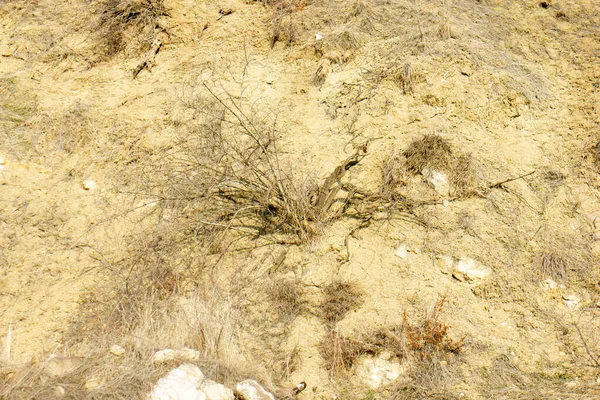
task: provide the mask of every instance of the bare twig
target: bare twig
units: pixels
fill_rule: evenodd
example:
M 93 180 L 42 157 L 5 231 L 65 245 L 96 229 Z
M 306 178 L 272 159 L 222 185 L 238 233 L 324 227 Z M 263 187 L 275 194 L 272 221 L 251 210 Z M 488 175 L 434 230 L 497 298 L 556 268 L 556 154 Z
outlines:
M 586 351 L 586 352 L 594 364 L 595 367 L 600 368 L 600 363 L 597 358 L 593 355 L 589 348 L 585 339 L 577 323 L 573 323 L 573 325 L 578 333 L 579 336 Z
M 504 189 L 503 185 L 506 183 L 514 181 L 520 179 L 524 178 L 533 174 L 538 171 L 535 171 L 535 170 L 531 172 L 517 177 L 508 179 L 491 185 L 490 184 L 489 188 L 497 188 Z

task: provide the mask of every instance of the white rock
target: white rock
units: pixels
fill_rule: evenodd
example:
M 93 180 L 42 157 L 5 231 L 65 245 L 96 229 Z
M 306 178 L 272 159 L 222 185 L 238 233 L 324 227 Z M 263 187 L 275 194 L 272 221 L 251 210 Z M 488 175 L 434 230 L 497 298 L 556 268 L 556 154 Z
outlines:
M 447 175 L 438 171 L 425 168 L 423 170 L 423 174 L 429 184 L 433 187 L 435 191 L 442 195 L 448 195 L 450 190 L 449 180 Z
M 403 259 L 407 257 L 408 251 L 406 244 L 401 244 L 396 248 L 395 255 L 398 257 Z
M 0 158 L 0 165 L 2 165 L 2 166 L 6 164 L 7 162 L 5 158 L 1 157 Z
M 63 398 L 66 394 L 66 390 L 61 386 L 56 386 L 53 391 L 55 398 L 59 398 L 57 399 Z
M 84 360 L 82 357 L 60 357 L 55 355 L 51 355 L 46 361 L 43 366 L 44 371 L 49 375 L 55 377 L 62 377 L 69 374 L 73 372 L 83 364 Z
M 574 308 L 579 304 L 580 300 L 580 298 L 575 294 L 571 294 L 569 295 L 563 295 L 563 302 L 570 308 Z
M 8 57 L 12 56 L 15 50 L 15 48 L 6 44 L 4 45 L 0 44 L 0 56 L 7 57 Z
M 315 40 L 318 41 L 322 40 L 323 38 L 321 34 L 317 33 L 315 35 Z
M 82 188 L 89 191 L 93 190 L 96 188 L 96 184 L 93 180 L 89 180 L 89 179 L 82 182 Z
M 383 354 L 382 356 L 376 357 L 366 357 L 358 364 L 356 372 L 357 376 L 366 384 L 373 389 L 377 389 L 383 385 L 386 385 L 394 381 L 407 372 L 408 369 L 406 365 L 388 358 L 389 354 Z
M 87 379 L 84 385 L 85 389 L 88 391 L 92 391 L 97 389 L 103 386 L 105 382 L 104 378 L 102 377 L 93 377 L 88 379 Z
M 209 379 L 205 379 L 200 385 L 200 389 L 206 396 L 206 400 L 234 400 L 234 394 L 232 390 L 228 388 L 221 384 L 215 382 Z
M 180 349 L 166 349 L 158 351 L 154 354 L 152 359 L 153 363 L 160 363 L 168 361 L 177 360 L 188 360 L 188 361 L 200 359 L 201 355 L 200 351 L 184 347 Z
M 264 389 L 259 383 L 254 380 L 249 379 L 238 383 L 236 386 L 234 393 L 241 400 L 275 400 L 274 395 Z
M 546 278 L 543 282 L 543 286 L 545 290 L 553 290 L 557 288 L 558 286 L 556 282 L 550 278 Z
M 444 255 L 437 255 L 435 260 L 434 263 L 437 268 L 443 273 L 445 274 L 449 274 L 453 271 L 454 261 L 452 257 Z
M 147 400 L 207 400 L 207 395 L 198 388 L 204 378 L 202 371 L 196 365 L 190 364 L 183 364 L 171 371 L 167 376 L 160 379 L 154 387 L 151 393 L 147 396 Z
M 120 346 L 115 344 L 116 345 L 112 345 L 109 352 L 118 357 L 119 357 L 125 354 L 125 350 L 124 348 Z
M 478 283 L 484 279 L 491 274 L 492 270 L 488 267 L 480 264 L 476 261 L 470 258 L 464 257 L 457 262 L 452 273 L 453 277 L 460 281 L 466 281 L 470 283 Z

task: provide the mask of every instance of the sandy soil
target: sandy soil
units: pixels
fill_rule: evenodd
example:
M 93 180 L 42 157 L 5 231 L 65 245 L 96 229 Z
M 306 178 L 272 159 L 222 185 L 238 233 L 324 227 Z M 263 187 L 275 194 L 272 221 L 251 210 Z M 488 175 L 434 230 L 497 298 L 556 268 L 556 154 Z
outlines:
M 76 312 L 81 295 L 108 277 L 102 261 L 121 253 L 120 240 L 140 228 L 135 209 L 144 203 L 127 191 L 136 180 L 136 162 L 173 137 L 173 121 L 186 117 L 179 105 L 209 67 L 230 84 L 247 63 L 244 92 L 278 112 L 284 159 L 321 180 L 362 143 L 370 139 L 368 156 L 348 174 L 348 181 L 366 191 L 376 192 L 381 182 L 381 167 L 394 147 L 401 149 L 424 133 L 437 133 L 450 141 L 455 151 L 472 155 L 478 166 L 478 181 L 484 195 L 460 199 L 443 198 L 417 177 L 413 195 L 434 201 L 413 211 L 422 224 L 406 219 L 386 220 L 383 216 L 348 237 L 352 258 L 347 262 L 345 240 L 357 221 L 345 217 L 328 227 L 314 243 L 292 250 L 282 269 L 306 286 L 309 305 L 319 307 L 320 288 L 337 277 L 357 282 L 366 292 L 364 304 L 339 323 L 344 334 L 400 322 L 404 311 L 428 308 L 440 293 L 449 293 L 446 319 L 456 337 L 468 335 L 470 345 L 461 368 L 470 377 L 497 355 L 510 353 L 523 371 L 564 371 L 584 376 L 587 354 L 573 332 L 562 335 L 560 327 L 585 316 L 598 317 L 598 282 L 568 283 L 549 296 L 532 267 L 544 232 L 553 232 L 571 244 L 596 238 L 592 215 L 600 215 L 600 192 L 594 147 L 598 140 L 600 70 L 598 32 L 600 10 L 594 1 L 555 2 L 548 8 L 522 1 L 397 2 L 383 12 L 376 0 L 362 14 L 343 20 L 351 5 L 344 2 L 317 2 L 297 12 L 298 38 L 295 45 L 269 44 L 270 11 L 257 2 L 166 0 L 170 12 L 164 23 L 169 33 L 150 72 L 144 69 L 134 81 L 130 75 L 140 57 L 123 54 L 109 61 L 95 62 L 91 10 L 86 2 L 42 0 L 0 3 L 0 155 L 5 161 L 0 174 L 0 337 L 12 331 L 9 363 L 38 359 L 61 348 L 62 336 Z M 318 317 L 307 313 L 294 320 L 286 345 L 299 347 L 302 363 L 288 381 L 305 380 L 318 389 L 302 398 L 336 393 L 316 347 L 327 330 Z M 490 280 L 476 287 L 441 272 L 434 262 L 436 255 L 472 258 L 494 270 Z M 332 62 L 315 52 L 317 32 L 334 51 L 344 52 L 343 32 L 355 39 L 344 62 Z M 406 63 L 411 63 L 415 81 L 411 93 L 403 94 L 392 75 Z M 323 64 L 332 70 L 321 85 L 312 84 L 314 72 Z M 438 25 L 446 17 L 453 33 L 445 40 L 438 36 Z M 566 306 L 562 297 L 575 293 L 581 300 L 576 309 Z M 472 384 L 461 387 L 467 398 L 482 398 Z M 490 186 L 535 171 L 532 175 L 507 183 L 504 189 Z M 411 249 L 404 259 L 394 254 L 400 244 Z M 85 124 L 68 122 L 72 115 L 84 115 Z M 233 8 L 235 12 L 218 20 L 222 8 Z M 62 136 L 65 129 L 76 129 L 80 136 Z M 594 240 L 590 246 L 594 258 L 600 249 Z M 94 180 L 96 187 L 87 191 L 82 184 Z M 598 276 L 597 260 L 588 276 Z

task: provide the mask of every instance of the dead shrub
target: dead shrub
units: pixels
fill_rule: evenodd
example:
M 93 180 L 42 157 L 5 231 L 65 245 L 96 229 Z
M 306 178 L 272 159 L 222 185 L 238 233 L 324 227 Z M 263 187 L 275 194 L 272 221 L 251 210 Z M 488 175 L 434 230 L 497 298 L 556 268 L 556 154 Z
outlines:
M 405 160 L 405 168 L 412 173 L 422 173 L 425 168 L 440 170 L 446 170 L 451 163 L 453 154 L 449 141 L 436 134 L 426 134 L 419 138 L 412 141 L 403 153 Z
M 296 42 L 298 33 L 297 32 L 297 28 L 292 14 L 282 14 L 274 17 L 272 25 L 271 42 L 271 47 L 273 48 L 277 42 L 283 42 L 290 45 Z
M 391 399 L 397 399 L 416 398 L 411 396 L 425 396 L 443 392 L 452 380 L 454 372 L 448 367 L 453 358 L 461 353 L 465 344 L 466 335 L 459 339 L 452 338 L 449 334 L 450 327 L 440 320 L 447 297 L 441 295 L 431 309 L 427 311 L 421 319 L 415 321 L 405 312 L 401 323 L 390 327 L 377 329 L 366 333 L 357 338 L 344 337 L 335 330 L 331 330 L 321 344 L 320 352 L 325 361 L 326 368 L 333 374 L 339 374 L 349 371 L 355 364 L 359 357 L 366 355 L 376 355 L 386 351 L 391 352 L 394 356 L 410 365 L 410 379 L 408 383 L 403 381 L 389 388 Z
M 203 81 L 200 92 L 183 99 L 185 106 L 194 116 L 178 126 L 179 140 L 155 154 L 155 159 L 150 160 L 142 174 L 142 190 L 149 198 L 160 203 L 159 211 L 175 219 L 185 220 L 192 226 L 194 238 L 213 238 L 215 242 L 224 241 L 226 232 L 254 238 L 263 237 L 285 243 L 307 241 L 319 233 L 324 225 L 341 214 L 331 209 L 341 188 L 341 180 L 349 169 L 360 162 L 365 155 L 361 152 L 351 156 L 339 166 L 319 185 L 302 171 L 297 171 L 292 164 L 281 160 L 278 145 L 280 135 L 277 114 L 267 105 L 250 101 L 243 96 L 234 96 L 217 83 L 211 84 Z
M 410 322 L 407 313 L 404 314 L 403 324 L 408 344 L 412 354 L 422 361 L 438 359 L 444 354 L 457 354 L 461 352 L 466 337 L 456 340 L 451 339 L 448 335 L 449 326 L 439 320 L 447 299 L 447 295 L 439 297 L 435 304 L 425 315 L 421 322 L 415 324 Z
M 180 127 L 181 136 L 177 142 L 158 154 L 157 161 L 149 163 L 144 186 L 148 196 L 160 199 L 163 210 L 172 214 L 174 218 L 185 218 L 196 226 L 194 235 L 204 238 L 209 231 L 216 234 L 232 230 L 242 234 L 256 235 L 277 234 L 292 234 L 305 241 L 317 233 L 327 216 L 313 202 L 313 195 L 317 190 L 317 185 L 280 160 L 277 145 L 279 134 L 275 115 L 256 104 L 247 104 L 244 99 L 237 99 L 228 92 L 217 93 L 215 88 L 204 84 L 202 93 L 185 100 L 185 106 L 196 115 Z M 160 165 L 157 172 L 156 164 Z
M 302 359 L 300 355 L 300 350 L 296 345 L 289 351 L 285 352 L 281 362 L 280 368 L 281 372 L 280 381 L 285 382 L 289 381 L 292 374 L 301 366 Z
M 295 43 L 298 34 L 297 30 L 295 13 L 303 9 L 307 3 L 305 0 L 264 0 L 265 5 L 270 6 L 273 10 L 271 41 L 271 47 L 274 47 L 276 43 L 280 41 L 288 44 L 289 45 Z
M 323 291 L 324 297 L 320 307 L 320 315 L 329 327 L 334 327 L 336 323 L 342 320 L 349 311 L 356 308 L 362 304 L 364 294 L 357 284 L 353 282 L 338 280 L 326 286 Z
M 96 11 L 98 15 L 97 28 L 101 57 L 109 59 L 129 48 L 133 52 L 140 53 L 149 49 L 156 35 L 156 31 L 161 29 L 159 25 L 160 18 L 168 16 L 168 12 L 164 4 L 164 0 L 102 0 Z

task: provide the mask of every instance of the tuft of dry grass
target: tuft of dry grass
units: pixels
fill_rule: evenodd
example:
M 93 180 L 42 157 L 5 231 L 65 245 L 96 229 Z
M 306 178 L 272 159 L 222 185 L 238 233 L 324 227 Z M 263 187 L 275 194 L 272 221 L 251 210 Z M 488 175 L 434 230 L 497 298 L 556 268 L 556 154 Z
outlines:
M 449 141 L 436 134 L 426 134 L 412 141 L 403 153 L 405 160 L 405 168 L 412 173 L 422 173 L 425 168 L 440 170 L 446 170 L 452 161 L 453 153 Z
M 333 328 L 336 324 L 344 318 L 348 312 L 360 306 L 363 301 L 364 294 L 356 282 L 337 280 L 325 287 L 323 291 L 324 297 L 320 307 L 320 316 L 325 321 L 328 326 Z
M 399 68 L 393 76 L 393 79 L 396 84 L 402 88 L 404 94 L 413 93 L 415 77 L 414 77 L 412 65 L 410 63 L 406 63 L 402 68 Z
M 98 28 L 99 49 L 102 58 L 109 59 L 129 48 L 139 54 L 145 50 L 149 49 L 156 35 L 156 31 L 161 29 L 159 22 L 162 17 L 168 16 L 168 12 L 164 4 L 164 0 L 102 0 L 96 12 L 99 16 L 97 24 Z
M 448 19 L 443 19 L 440 23 L 437 31 L 438 35 L 441 40 L 446 40 L 451 38 L 452 36 L 452 29 L 450 23 Z
M 51 374 L 46 366 L 47 362 L 42 361 L 15 368 L 3 368 L 7 372 L 0 380 L 1 398 L 20 399 L 42 398 L 51 400 L 62 389 L 66 398 L 87 399 L 144 398 L 160 377 L 186 359 L 156 364 L 152 362 L 152 356 L 159 349 L 189 347 L 200 351 L 201 357 L 192 361 L 208 376 L 215 380 L 229 384 L 248 377 L 264 380 L 257 368 L 253 371 L 252 362 L 242 355 L 238 347 L 237 330 L 239 316 L 231 304 L 212 294 L 208 295 L 197 292 L 185 298 L 172 299 L 166 301 L 151 297 L 133 299 L 128 305 L 124 300 L 103 291 L 89 296 L 88 300 L 82 302 L 80 319 L 67 333 L 65 344 L 58 357 L 81 359 L 81 365 L 59 374 Z M 112 344 L 117 344 L 125 349 L 125 354 L 119 358 L 108 351 Z M 97 387 L 89 388 L 93 381 Z
M 452 195 L 459 197 L 463 197 L 472 194 L 477 187 L 477 166 L 473 157 L 469 154 L 465 155 L 460 155 L 455 158 L 452 167 L 449 179 Z
M 351 15 L 354 17 L 357 17 L 363 14 L 367 11 L 370 10 L 371 6 L 370 2 L 367 0 L 355 0 L 352 5 Z
M 271 282 L 271 283 L 268 289 L 268 294 L 272 304 L 279 312 L 287 318 L 291 318 L 292 319 L 301 314 L 304 308 L 303 293 L 302 287 L 296 282 L 283 279 L 279 279 Z
M 394 190 L 397 186 L 405 184 L 406 180 L 406 171 L 404 167 L 404 157 L 401 151 L 397 149 L 394 149 L 384 164 L 382 182 L 381 191 L 388 193 Z
M 37 97 L 33 92 L 22 89 L 13 78 L 0 78 L 0 124 L 4 125 L 6 122 L 19 124 L 25 122 L 34 115 L 37 109 Z
M 325 367 L 331 375 L 338 375 L 348 371 L 353 367 L 357 359 L 362 355 L 368 353 L 365 349 L 366 344 L 358 340 L 342 336 L 337 330 L 333 329 L 328 332 L 325 339 L 320 342 L 319 349 L 321 355 L 325 362 Z
M 79 104 L 56 116 L 47 114 L 37 114 L 26 123 L 26 127 L 30 129 L 33 133 L 33 139 L 31 143 L 32 149 L 39 153 L 44 153 L 50 150 L 58 150 L 67 154 L 71 154 L 93 141 L 95 137 L 95 129 L 94 122 L 89 116 L 85 106 Z
M 553 230 L 546 227 L 539 232 L 537 238 L 539 249 L 533 261 L 534 270 L 539 278 L 550 277 L 553 279 L 565 281 L 589 278 L 589 275 L 595 260 L 591 250 L 591 243 L 585 238 L 581 236 L 573 234 L 567 235 L 559 231 Z
M 405 150 L 394 149 L 384 164 L 381 191 L 388 198 L 393 195 L 398 187 L 405 185 L 410 174 L 422 174 L 427 170 L 434 170 L 447 173 L 450 186 L 450 194 L 455 197 L 467 197 L 476 192 L 478 185 L 477 177 L 478 169 L 475 161 L 471 155 L 454 152 L 449 141 L 436 134 L 428 134 L 413 140 Z
M 279 134 L 276 115 L 258 103 L 249 103 L 243 98 L 239 99 L 218 87 L 203 83 L 200 94 L 185 100 L 185 106 L 196 116 L 179 127 L 180 138 L 174 145 L 170 145 L 156 155 L 156 161 L 148 163 L 142 190 L 152 198 L 159 198 L 162 209 L 177 218 L 184 218 L 195 225 L 195 237 L 205 237 L 210 231 L 217 241 L 224 239 L 215 237 L 227 231 L 235 231 L 240 234 L 256 236 L 275 235 L 294 235 L 300 240 L 308 240 L 320 231 L 320 224 L 327 219 L 327 213 L 318 207 L 313 201 L 318 185 L 294 171 L 292 166 L 281 161 L 278 148 Z
M 600 397 L 600 386 L 595 380 L 595 373 L 593 380 L 587 381 L 576 375 L 581 372 L 576 372 L 572 369 L 568 369 L 563 372 L 550 372 L 534 373 L 523 371 L 514 361 L 510 355 L 502 354 L 493 359 L 490 365 L 481 369 L 480 373 L 483 380 L 482 391 L 486 398 L 504 400 L 514 399 L 529 400 L 559 398 L 564 399 L 590 399 Z M 567 381 L 571 381 L 577 380 L 577 385 L 566 385 Z

